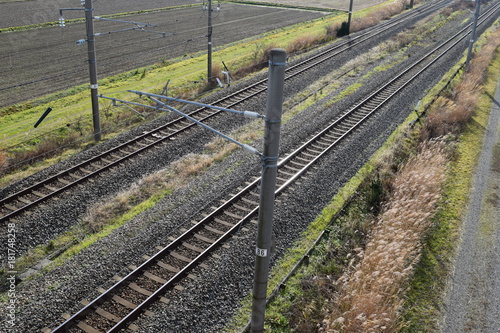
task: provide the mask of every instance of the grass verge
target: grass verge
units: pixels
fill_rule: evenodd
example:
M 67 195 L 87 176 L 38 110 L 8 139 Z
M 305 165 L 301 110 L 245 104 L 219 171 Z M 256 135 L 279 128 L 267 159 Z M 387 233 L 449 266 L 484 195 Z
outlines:
M 434 220 L 434 225 L 424 242 L 424 246 L 421 260 L 417 267 L 407 295 L 408 299 L 405 305 L 404 317 L 402 319 L 405 325 L 400 332 L 425 332 L 437 330 L 446 285 L 446 281 L 451 270 L 458 240 L 460 236 L 460 228 L 467 204 L 470 187 L 480 152 L 492 102 L 490 97 L 486 94 L 482 94 L 476 107 L 474 115 L 457 142 L 455 157 L 448 172 L 448 177 L 444 185 L 443 198 L 438 212 Z M 493 96 L 500 76 L 500 53 L 497 49 L 496 57 L 492 60 L 488 70 L 487 78 L 483 86 L 484 92 Z

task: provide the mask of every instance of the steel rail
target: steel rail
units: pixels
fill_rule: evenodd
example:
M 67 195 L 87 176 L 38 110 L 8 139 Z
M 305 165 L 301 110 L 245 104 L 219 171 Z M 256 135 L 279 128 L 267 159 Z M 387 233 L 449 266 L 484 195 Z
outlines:
M 459 35 L 467 29 L 463 29 L 448 40 L 435 48 L 410 66 L 403 70 L 401 74 L 390 80 L 381 87 L 353 107 L 347 112 L 278 163 L 278 168 L 280 171 L 319 140 L 329 141 L 331 143 L 307 162 L 303 167 L 276 188 L 276 197 L 284 191 L 305 173 L 316 162 L 363 123 L 410 83 L 437 62 L 440 58 L 464 39 L 468 34 Z M 257 178 L 241 190 L 230 199 L 213 211 L 184 233 L 149 259 L 104 293 L 86 306 L 52 332 L 61 332 L 68 329 L 77 322 L 83 319 L 86 315 L 103 302 L 110 298 L 110 294 L 122 288 L 130 281 L 140 275 L 149 267 L 153 265 L 179 246 L 208 223 L 213 221 L 227 209 L 234 206 L 242 197 L 257 189 L 261 179 Z M 258 212 L 258 205 L 254 205 L 248 213 L 201 253 L 159 288 L 106 332 L 117 332 L 125 327 L 165 292 L 184 277 L 216 248 L 220 247 L 224 241 L 236 232 Z M 367 111 L 366 105 L 373 101 L 377 103 Z M 350 124 L 348 129 L 343 129 L 341 125 L 346 123 Z M 428 63 L 424 63 L 425 60 L 435 56 Z M 444 48 L 439 55 L 434 54 Z

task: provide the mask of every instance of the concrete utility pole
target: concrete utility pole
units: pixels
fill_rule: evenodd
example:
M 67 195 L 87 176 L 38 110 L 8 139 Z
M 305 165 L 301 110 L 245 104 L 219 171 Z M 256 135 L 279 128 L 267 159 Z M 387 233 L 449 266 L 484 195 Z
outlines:
M 471 35 L 469 43 L 467 56 L 466 60 L 466 64 L 465 66 L 467 71 L 469 69 L 469 65 L 472 55 L 472 50 L 476 37 L 476 33 L 477 21 L 479 16 L 480 10 L 480 4 L 481 0 L 476 0 L 475 10 L 474 12 L 472 28 Z
M 208 0 L 208 28 L 207 35 L 208 41 L 207 64 L 208 74 L 207 72 L 209 86 L 210 85 L 211 85 L 213 81 L 212 74 L 212 1 Z
M 92 0 L 85 0 L 85 10 L 86 28 L 88 48 L 88 56 L 89 66 L 90 82 L 91 96 L 92 110 L 94 133 L 94 137 L 95 141 L 101 141 L 101 131 L 100 118 L 98 96 L 97 70 L 96 63 L 95 38 L 94 34 L 93 15 L 93 11 Z
M 349 11 L 348 16 L 347 29 L 347 33 L 349 36 L 350 32 L 350 29 L 352 16 L 353 4 L 353 0 L 350 0 Z
M 264 332 L 264 324 L 271 245 L 275 193 L 276 189 L 277 163 L 279 151 L 279 145 L 283 96 L 284 77 L 286 60 L 286 52 L 282 49 L 272 49 L 269 63 L 265 131 L 264 136 L 263 165 L 260 190 L 260 199 L 256 251 L 256 257 L 251 326 L 252 332 L 257 333 Z

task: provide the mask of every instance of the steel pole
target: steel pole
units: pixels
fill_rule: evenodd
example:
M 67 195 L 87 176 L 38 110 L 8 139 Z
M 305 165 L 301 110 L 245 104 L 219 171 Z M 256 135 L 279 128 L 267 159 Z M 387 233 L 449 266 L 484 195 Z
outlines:
M 207 36 L 208 40 L 207 65 L 207 70 L 208 82 L 211 87 L 212 83 L 212 32 L 212 1 L 208 0 L 208 27 Z
M 350 0 L 349 11 L 348 16 L 347 29 L 347 33 L 349 36 L 350 32 L 350 29 L 352 16 L 353 4 L 353 0 Z
M 85 0 L 85 11 L 86 27 L 88 50 L 88 58 L 89 66 L 92 112 L 93 119 L 94 137 L 95 141 L 101 141 L 101 130 L 99 109 L 98 94 L 97 72 L 96 61 L 95 41 L 93 21 L 93 11 L 92 0 Z
M 266 113 L 263 154 L 263 163 L 260 191 L 260 200 L 256 248 L 256 257 L 253 296 L 251 327 L 253 333 L 264 332 L 264 324 L 268 278 L 270 258 L 275 193 L 276 187 L 277 165 L 279 150 L 279 145 L 283 96 L 284 78 L 286 58 L 286 52 L 282 49 L 272 49 L 269 63 Z
M 476 34 L 477 21 L 479 16 L 480 10 L 480 4 L 481 0 L 476 0 L 476 4 L 474 14 L 472 28 L 471 35 L 469 43 L 467 56 L 466 60 L 466 64 L 465 66 L 467 71 L 469 69 L 469 65 L 472 55 L 472 50 L 474 42 L 475 42 Z

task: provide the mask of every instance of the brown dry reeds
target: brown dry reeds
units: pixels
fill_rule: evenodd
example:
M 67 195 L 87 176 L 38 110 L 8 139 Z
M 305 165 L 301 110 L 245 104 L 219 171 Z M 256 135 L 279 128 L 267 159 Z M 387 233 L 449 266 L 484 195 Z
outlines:
M 291 54 L 303 51 L 308 49 L 318 44 L 322 41 L 323 37 L 317 37 L 308 35 L 304 35 L 297 38 L 291 43 L 287 46 L 286 50 L 288 54 Z
M 394 2 L 396 3 L 389 4 L 383 7 L 379 10 L 372 12 L 366 16 L 362 18 L 358 18 L 353 20 L 350 27 L 350 32 L 357 32 L 376 25 L 382 21 L 400 13 L 404 10 L 404 2 Z
M 481 52 L 477 53 L 471 60 L 469 69 L 461 82 L 448 97 L 441 97 L 433 111 L 429 113 L 422 131 L 421 136 L 422 140 L 426 140 L 444 135 L 448 133 L 458 131 L 462 129 L 472 116 L 482 91 L 481 86 L 484 81 L 486 70 L 497 49 L 500 44 L 500 31 L 498 28 L 488 39 L 488 43 L 481 48 Z
M 394 179 L 393 192 L 384 207 L 382 213 L 376 221 L 365 250 L 359 249 L 356 258 L 352 259 L 349 268 L 336 283 L 340 294 L 334 303 L 332 315 L 324 321 L 324 331 L 333 332 L 395 332 L 400 308 L 403 302 L 402 295 L 414 264 L 418 260 L 421 247 L 421 240 L 431 221 L 439 196 L 441 184 L 444 179 L 446 156 L 442 142 L 433 142 L 422 145 L 420 153 L 408 161 Z
M 2 151 L 0 151 L 0 173 L 1 175 L 1 170 L 3 170 L 7 168 L 8 166 L 8 158 L 6 154 Z

